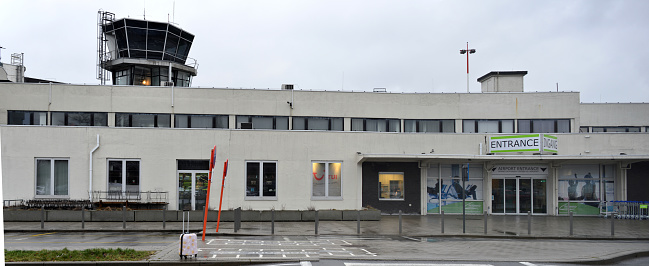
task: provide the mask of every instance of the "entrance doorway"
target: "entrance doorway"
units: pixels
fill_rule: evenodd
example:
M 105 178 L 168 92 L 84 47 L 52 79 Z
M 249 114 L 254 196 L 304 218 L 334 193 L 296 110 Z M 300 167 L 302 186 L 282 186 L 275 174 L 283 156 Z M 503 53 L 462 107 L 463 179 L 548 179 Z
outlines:
M 203 210 L 205 206 L 207 193 L 208 179 L 209 171 L 191 171 L 183 170 L 178 172 L 178 210 Z
M 547 205 L 546 178 L 538 179 L 527 177 L 517 177 L 515 178 L 496 178 L 492 179 L 492 213 L 517 214 L 527 214 L 528 211 L 534 214 L 547 214 Z

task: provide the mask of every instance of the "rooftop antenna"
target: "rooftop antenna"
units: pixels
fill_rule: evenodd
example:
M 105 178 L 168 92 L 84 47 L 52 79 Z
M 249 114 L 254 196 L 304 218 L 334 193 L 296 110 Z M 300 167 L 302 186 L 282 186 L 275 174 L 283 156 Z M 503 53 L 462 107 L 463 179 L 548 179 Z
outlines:
M 0 47 L 0 65 L 2 65 L 1 62 L 1 53 L 2 49 L 7 49 L 1 46 Z
M 173 3 L 172 15 L 173 14 L 172 18 L 172 22 L 175 23 L 175 0 Z
M 143 2 L 144 4 L 143 10 L 144 8 L 143 16 L 145 21 L 146 19 L 146 1 L 144 0 Z

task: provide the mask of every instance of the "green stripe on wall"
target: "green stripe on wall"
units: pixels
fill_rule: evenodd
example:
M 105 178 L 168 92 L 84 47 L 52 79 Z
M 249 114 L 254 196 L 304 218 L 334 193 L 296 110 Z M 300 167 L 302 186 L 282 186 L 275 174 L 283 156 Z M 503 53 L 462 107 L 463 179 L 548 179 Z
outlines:
M 496 139 L 507 139 L 522 138 L 539 137 L 539 134 L 533 134 L 531 135 L 523 135 L 505 136 L 491 137 L 489 138 L 493 140 Z

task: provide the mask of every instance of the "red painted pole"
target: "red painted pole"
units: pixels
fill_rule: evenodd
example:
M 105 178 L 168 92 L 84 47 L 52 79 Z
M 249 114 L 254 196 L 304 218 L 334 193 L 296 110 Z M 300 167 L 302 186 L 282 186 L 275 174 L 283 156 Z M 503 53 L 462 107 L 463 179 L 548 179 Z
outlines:
M 211 151 L 210 157 L 210 161 L 208 179 L 208 186 L 206 198 L 206 201 L 204 209 L 204 215 L 203 228 L 202 241 L 205 241 L 205 236 L 207 217 L 208 215 L 209 199 L 211 187 L 211 181 L 213 169 L 216 159 L 216 146 L 214 146 L 214 147 Z
M 228 161 L 230 160 L 226 160 L 226 161 L 224 164 L 223 176 L 222 181 L 221 193 L 220 197 L 219 210 L 218 214 L 216 232 L 218 233 L 220 222 L 221 209 L 222 205 L 222 201 L 224 190 L 224 184 L 227 173 L 228 165 Z

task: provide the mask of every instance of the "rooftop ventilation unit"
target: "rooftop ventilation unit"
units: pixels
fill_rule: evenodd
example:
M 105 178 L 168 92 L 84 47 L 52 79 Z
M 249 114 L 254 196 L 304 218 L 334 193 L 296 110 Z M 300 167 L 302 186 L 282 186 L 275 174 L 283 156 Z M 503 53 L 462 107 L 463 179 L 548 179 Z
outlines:
M 373 92 L 377 92 L 382 93 L 387 92 L 386 88 L 375 88 L 374 87 Z
M 294 85 L 292 84 L 282 84 L 281 89 L 284 90 L 292 90 L 294 89 Z

